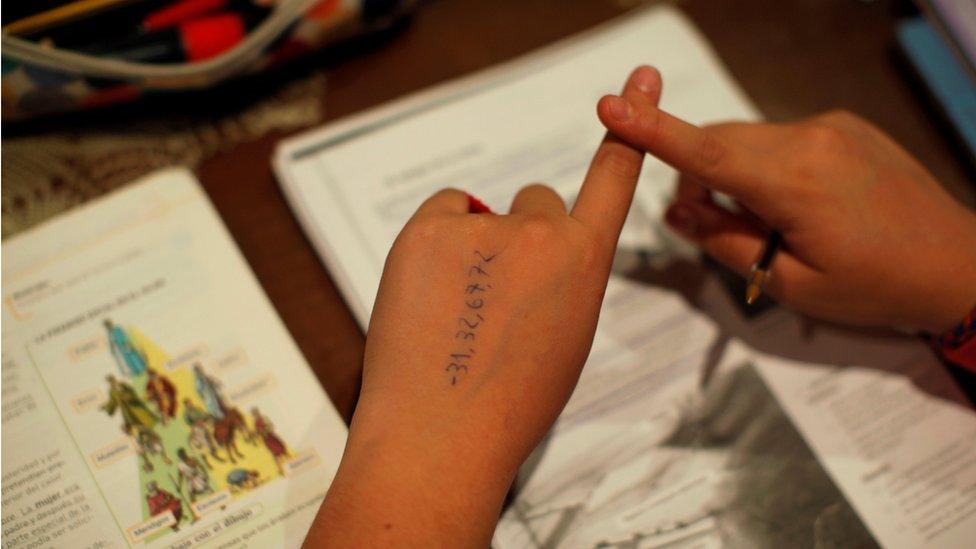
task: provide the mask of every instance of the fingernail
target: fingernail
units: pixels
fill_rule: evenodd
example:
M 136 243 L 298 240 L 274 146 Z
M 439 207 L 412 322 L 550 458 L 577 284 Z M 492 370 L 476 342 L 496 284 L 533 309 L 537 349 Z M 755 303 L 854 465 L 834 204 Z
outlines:
M 630 119 L 632 115 L 632 109 L 629 103 L 623 98 L 616 96 L 609 96 L 607 102 L 610 114 L 613 118 L 621 122 L 624 122 Z
M 667 211 L 665 217 L 666 221 L 676 230 L 680 233 L 686 236 L 692 237 L 696 235 L 698 228 L 698 220 L 694 212 L 686 206 L 679 205 L 672 205 Z
M 657 71 L 653 68 L 647 65 L 643 65 L 635 70 L 632 76 L 632 83 L 643 93 L 650 94 L 655 92 L 659 85 L 659 77 Z

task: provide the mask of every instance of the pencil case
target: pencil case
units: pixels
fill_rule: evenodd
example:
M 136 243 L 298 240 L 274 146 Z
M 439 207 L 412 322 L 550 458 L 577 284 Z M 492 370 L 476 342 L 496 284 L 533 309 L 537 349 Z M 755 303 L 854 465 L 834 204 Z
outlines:
M 5 34 L 2 39 L 2 119 L 7 122 L 63 112 L 81 110 L 134 101 L 141 97 L 158 92 L 190 91 L 207 88 L 231 78 L 266 70 L 320 49 L 331 43 L 388 25 L 411 10 L 417 3 L 413 0 L 281 0 L 239 43 L 219 55 L 196 62 L 158 64 L 129 61 L 51 47 Z

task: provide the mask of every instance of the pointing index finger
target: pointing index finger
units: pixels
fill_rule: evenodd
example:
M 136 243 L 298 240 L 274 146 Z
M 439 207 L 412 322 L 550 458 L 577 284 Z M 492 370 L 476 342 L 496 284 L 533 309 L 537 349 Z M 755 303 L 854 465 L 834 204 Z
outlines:
M 611 134 L 607 134 L 596 151 L 571 213 L 574 218 L 598 231 L 612 249 L 615 245 L 630 207 L 645 153 L 629 145 Z M 636 114 L 631 104 L 655 106 L 660 97 L 661 81 L 659 73 L 653 68 L 644 66 L 637 69 L 629 78 L 622 94 L 628 101 L 604 98 L 598 106 L 602 118 L 604 114 L 625 119 Z
M 729 134 L 740 132 L 699 128 L 652 105 L 631 103 L 632 116 L 624 118 L 613 116 L 613 111 L 600 111 L 601 119 L 609 131 L 627 143 L 651 154 L 685 174 L 693 176 L 711 189 L 726 193 L 749 202 L 770 187 L 776 188 L 776 166 L 766 157 L 741 144 L 738 140 L 729 138 Z

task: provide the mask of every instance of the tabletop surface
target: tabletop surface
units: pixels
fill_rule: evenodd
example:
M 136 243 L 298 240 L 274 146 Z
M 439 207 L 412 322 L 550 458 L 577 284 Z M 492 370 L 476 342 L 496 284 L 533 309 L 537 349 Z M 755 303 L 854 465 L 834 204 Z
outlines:
M 940 124 L 894 48 L 895 24 L 905 10 L 898 1 L 800 0 L 771 3 L 767 0 L 689 0 L 676 3 L 700 28 L 742 87 L 769 120 L 785 121 L 836 108 L 850 109 L 875 122 L 911 151 L 958 197 L 972 206 L 976 190 L 948 129 Z M 327 91 L 323 99 L 327 120 L 333 120 L 517 56 L 621 14 L 643 3 L 635 0 L 438 0 L 423 2 L 411 20 L 400 29 L 388 33 L 377 43 L 359 44 L 326 59 Z M 207 161 L 198 172 L 203 185 L 281 317 L 338 409 L 348 422 L 358 393 L 364 338 L 328 273 L 313 251 L 283 198 L 268 162 L 276 142 L 287 135 L 278 133 L 238 146 Z

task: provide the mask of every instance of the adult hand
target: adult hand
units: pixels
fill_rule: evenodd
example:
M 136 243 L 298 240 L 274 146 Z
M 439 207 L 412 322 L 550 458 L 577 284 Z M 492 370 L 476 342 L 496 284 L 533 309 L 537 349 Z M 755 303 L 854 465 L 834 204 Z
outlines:
M 589 353 L 619 234 L 628 212 L 644 154 L 609 136 L 599 147 L 571 213 L 553 190 L 540 184 L 526 187 L 515 196 L 508 215 L 470 214 L 468 196 L 457 190 L 443 190 L 426 201 L 400 233 L 386 262 L 367 337 L 362 390 L 341 467 L 306 543 L 310 545 L 374 545 L 487 546 L 504 498 L 519 466 L 544 436 L 569 398 Z M 652 68 L 641 68 L 632 75 L 622 94 L 633 104 L 652 109 L 660 94 L 660 77 Z
M 612 134 L 668 163 L 683 173 L 676 199 L 665 216 L 671 226 L 716 259 L 745 276 L 760 253 L 769 227 L 782 233 L 786 247 L 773 262 L 766 289 L 777 300 L 813 316 L 849 324 L 905 327 L 938 333 L 957 324 L 976 303 L 976 216 L 953 199 L 920 163 L 884 133 L 861 118 L 845 112 L 832 112 L 791 124 L 731 123 L 698 128 L 648 104 L 610 95 L 601 100 L 600 118 Z M 742 207 L 734 211 L 714 202 L 713 191 L 728 194 Z

